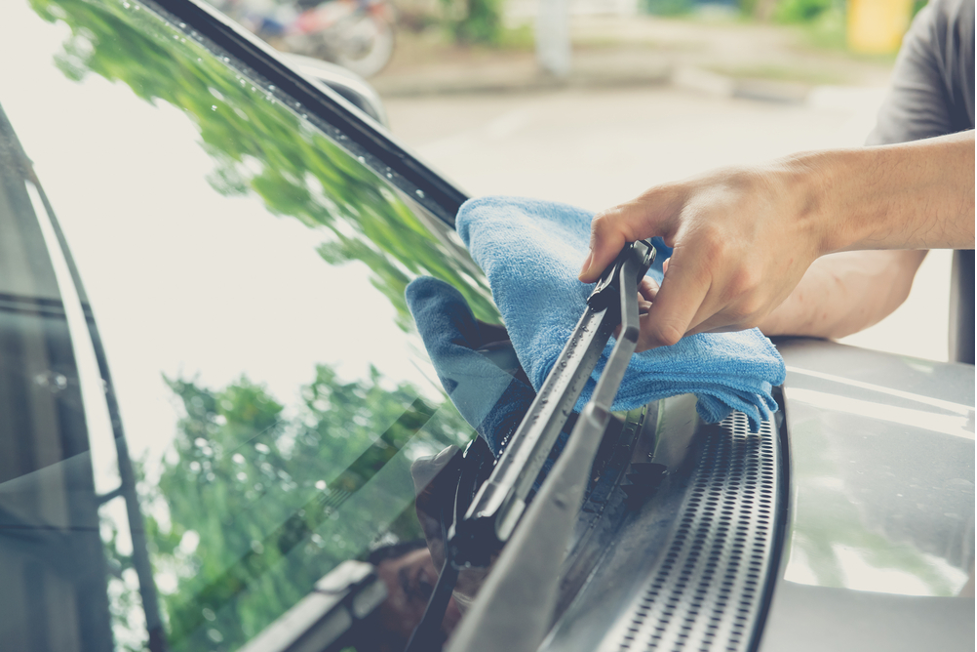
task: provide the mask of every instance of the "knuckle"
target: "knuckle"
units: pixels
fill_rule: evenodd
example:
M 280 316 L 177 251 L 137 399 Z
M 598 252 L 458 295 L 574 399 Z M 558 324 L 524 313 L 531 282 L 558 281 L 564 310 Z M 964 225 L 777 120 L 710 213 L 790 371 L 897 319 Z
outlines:
M 678 343 L 684 334 L 684 332 L 678 325 L 673 322 L 664 322 L 656 325 L 652 330 L 655 340 L 665 346 L 671 346 Z
M 720 232 L 718 228 L 708 225 L 699 230 L 696 246 L 700 254 L 715 264 L 720 264 L 725 260 L 728 255 L 728 241 Z
M 610 209 L 597 214 L 592 221 L 592 232 L 596 234 L 602 234 L 615 229 L 615 224 L 620 218 L 619 210 L 615 209 Z
M 748 266 L 741 266 L 730 275 L 727 285 L 729 298 L 738 298 L 745 302 L 753 303 L 757 300 L 756 293 L 761 283 L 761 279 L 758 273 L 752 268 Z

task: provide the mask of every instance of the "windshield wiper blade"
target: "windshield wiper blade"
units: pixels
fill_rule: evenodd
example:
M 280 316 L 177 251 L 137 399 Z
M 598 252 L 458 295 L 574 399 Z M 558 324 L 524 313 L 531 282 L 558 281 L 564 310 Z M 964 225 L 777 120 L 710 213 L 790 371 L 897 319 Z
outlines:
M 637 343 L 640 328 L 636 286 L 653 262 L 655 251 L 650 243 L 642 241 L 627 244 L 613 265 L 605 271 L 590 298 L 584 314 L 495 470 L 463 518 L 452 526 L 455 541 L 449 541 L 449 560 L 458 565 L 485 565 L 498 545 L 505 544 L 475 601 L 451 639 L 449 652 L 529 652 L 537 649 L 550 625 L 557 597 L 559 573 L 574 524 L 587 487 L 591 466 L 610 418 L 610 409 Z M 622 328 L 592 396 L 578 418 L 565 447 L 527 509 L 524 501 L 609 337 L 619 322 Z

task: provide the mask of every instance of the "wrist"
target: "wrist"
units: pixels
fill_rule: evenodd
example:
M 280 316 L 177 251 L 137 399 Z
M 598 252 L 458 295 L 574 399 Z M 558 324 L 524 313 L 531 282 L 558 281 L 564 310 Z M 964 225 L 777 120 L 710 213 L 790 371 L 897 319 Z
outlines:
M 833 184 L 831 162 L 826 154 L 815 152 L 792 155 L 780 161 L 780 187 L 775 191 L 791 203 L 784 207 L 784 217 L 789 217 L 792 221 L 791 227 L 794 237 L 806 243 L 810 261 L 843 248 L 846 239 L 843 235 L 843 231 L 836 222 L 838 214 L 831 206 Z

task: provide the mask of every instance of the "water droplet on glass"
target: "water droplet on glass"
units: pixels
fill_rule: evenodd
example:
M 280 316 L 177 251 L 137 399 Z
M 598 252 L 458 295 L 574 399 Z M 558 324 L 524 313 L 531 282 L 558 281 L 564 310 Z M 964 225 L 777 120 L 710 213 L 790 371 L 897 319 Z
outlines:
M 55 374 L 53 378 L 54 384 L 59 390 L 63 390 L 67 387 L 68 383 L 67 377 L 64 375 L 59 373 Z
M 363 156 L 358 156 L 357 159 L 361 164 L 365 164 L 365 157 Z
M 246 80 L 242 79 L 239 80 L 241 85 L 244 86 L 246 85 Z
M 424 190 L 418 189 L 414 192 L 418 197 L 423 199 L 425 196 Z
M 202 59 L 199 57 L 197 57 L 197 62 L 202 62 Z
M 305 113 L 302 113 L 301 116 L 302 119 L 307 119 L 308 117 L 309 116 Z
M 216 105 L 212 105 L 211 108 L 212 111 L 216 111 L 217 110 L 217 106 Z
M 386 176 L 388 179 L 392 179 L 393 177 L 392 173 L 387 171 Z
M 223 637 L 220 632 L 215 629 L 209 629 L 207 634 L 210 639 L 216 643 L 219 643 L 223 641 Z
M 229 63 L 229 57 L 226 57 L 226 56 L 221 59 L 226 63 Z
M 212 610 L 208 608 L 202 609 L 202 614 L 206 620 L 210 621 L 214 621 L 216 618 L 216 614 Z
M 127 9 L 131 7 L 130 3 L 127 2 L 123 2 L 123 7 Z
M 273 85 L 269 85 L 268 88 L 269 91 L 274 91 L 276 87 Z
M 256 92 L 257 90 L 255 86 L 252 86 L 251 89 L 252 92 Z
M 325 481 L 321 480 L 320 480 L 315 483 L 315 487 L 320 490 L 325 490 L 327 485 Z

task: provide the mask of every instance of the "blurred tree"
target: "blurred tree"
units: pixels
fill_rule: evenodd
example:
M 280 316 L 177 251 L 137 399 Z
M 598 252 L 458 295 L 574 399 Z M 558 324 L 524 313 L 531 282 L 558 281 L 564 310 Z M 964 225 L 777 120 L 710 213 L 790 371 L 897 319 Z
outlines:
M 778 22 L 789 23 L 802 23 L 814 21 L 831 8 L 840 4 L 838 0 L 780 0 L 776 5 L 773 15 Z
M 654 15 L 667 16 L 677 16 L 691 12 L 694 7 L 694 0 L 643 0 L 642 4 L 643 10 L 647 13 Z
M 502 11 L 502 0 L 441 0 L 444 13 L 444 21 L 451 36 L 455 41 L 464 44 L 481 44 L 498 45 L 503 35 Z

